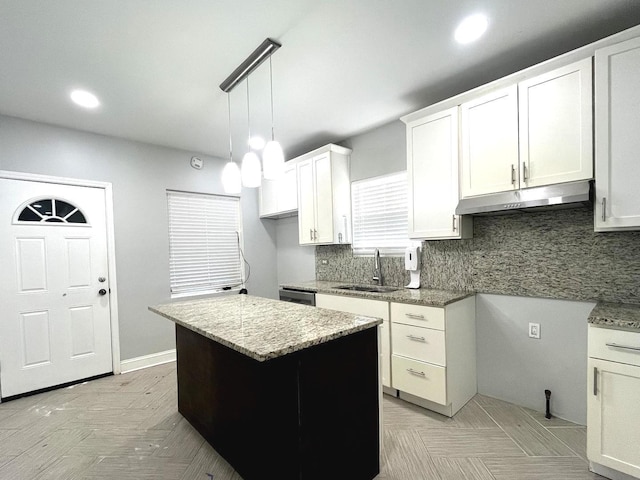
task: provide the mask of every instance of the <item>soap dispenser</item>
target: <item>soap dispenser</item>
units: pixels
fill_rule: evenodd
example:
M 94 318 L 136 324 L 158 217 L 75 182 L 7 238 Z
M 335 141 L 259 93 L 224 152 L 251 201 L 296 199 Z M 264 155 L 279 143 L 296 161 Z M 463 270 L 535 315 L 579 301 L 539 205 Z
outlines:
M 412 245 L 414 246 L 407 247 L 405 251 L 405 269 L 410 272 L 410 282 L 405 288 L 416 289 L 420 287 L 420 245 Z

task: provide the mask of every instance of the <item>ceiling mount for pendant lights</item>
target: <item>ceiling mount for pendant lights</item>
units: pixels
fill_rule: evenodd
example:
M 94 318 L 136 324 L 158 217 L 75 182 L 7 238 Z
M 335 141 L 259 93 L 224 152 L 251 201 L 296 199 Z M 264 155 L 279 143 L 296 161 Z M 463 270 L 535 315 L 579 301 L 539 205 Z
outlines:
M 249 75 L 273 54 L 282 45 L 268 38 L 248 56 L 220 85 L 221 90 L 228 94 L 234 88 L 245 79 L 247 79 L 247 107 L 249 126 L 249 142 L 252 138 L 250 128 L 248 82 Z M 271 105 L 272 135 L 263 152 L 263 157 L 265 172 L 265 178 L 275 178 L 282 169 L 278 166 L 280 157 L 282 157 L 282 165 L 284 165 L 284 157 L 280 145 L 274 140 L 273 125 L 273 99 L 271 69 L 271 62 L 270 65 Z M 241 168 L 237 176 L 242 179 L 242 184 L 246 187 L 258 187 L 261 182 L 260 160 L 255 152 L 250 149 L 244 157 Z M 230 159 L 223 172 L 223 183 L 225 187 L 225 192 L 230 193 L 225 183 L 225 171 L 237 171 L 239 166 L 232 160 L 231 145 L 231 117 L 229 108 Z M 227 175 L 235 180 L 236 182 L 236 173 Z M 275 149 L 275 155 L 270 154 Z

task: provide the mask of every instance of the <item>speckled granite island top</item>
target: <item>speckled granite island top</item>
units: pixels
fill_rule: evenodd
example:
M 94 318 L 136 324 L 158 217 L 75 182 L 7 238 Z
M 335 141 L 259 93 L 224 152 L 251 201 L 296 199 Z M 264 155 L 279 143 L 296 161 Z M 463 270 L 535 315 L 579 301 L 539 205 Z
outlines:
M 191 330 L 259 361 L 263 361 L 275 358 L 363 330 L 374 327 L 382 323 L 381 319 L 350 314 L 247 295 L 235 295 L 199 300 L 178 302 L 149 307 L 149 310 Z
M 474 295 L 474 292 L 469 292 L 427 289 L 409 289 L 402 287 L 398 287 L 398 290 L 383 293 L 371 292 L 356 292 L 349 290 L 343 290 L 335 288 L 342 285 L 349 285 L 349 282 L 315 281 L 309 281 L 307 282 L 301 282 L 285 284 L 281 285 L 281 287 L 313 292 L 381 300 L 385 301 L 442 307 L 470 296 Z
M 588 322 L 595 325 L 626 329 L 640 330 L 640 305 L 631 304 L 611 303 L 599 302 L 591 312 L 588 318 Z

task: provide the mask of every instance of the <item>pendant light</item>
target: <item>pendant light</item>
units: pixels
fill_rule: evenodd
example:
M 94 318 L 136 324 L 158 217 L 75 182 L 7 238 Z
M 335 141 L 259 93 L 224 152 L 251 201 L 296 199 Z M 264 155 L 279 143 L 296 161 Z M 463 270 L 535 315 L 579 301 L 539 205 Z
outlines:
M 230 194 L 237 194 L 241 193 L 241 174 L 238 165 L 233 161 L 232 150 L 231 124 L 230 101 L 230 94 L 227 92 L 228 102 L 229 130 L 229 151 L 230 149 L 229 161 L 225 166 L 222 173 L 222 182 L 225 193 Z
M 273 97 L 272 74 L 272 61 L 270 56 L 269 59 L 270 90 L 271 106 L 271 139 L 264 148 L 262 157 L 263 161 L 264 179 L 275 179 L 280 177 L 284 171 L 284 154 L 280 143 L 275 140 L 274 131 Z
M 260 160 L 256 153 L 251 150 L 251 146 L 249 150 L 243 157 L 241 168 L 242 185 L 249 188 L 259 187 L 261 183 L 261 171 Z M 247 105 L 248 127 L 248 131 L 249 135 L 247 139 L 251 139 L 250 116 L 249 84 L 249 80 L 248 76 L 246 80 L 247 84 Z

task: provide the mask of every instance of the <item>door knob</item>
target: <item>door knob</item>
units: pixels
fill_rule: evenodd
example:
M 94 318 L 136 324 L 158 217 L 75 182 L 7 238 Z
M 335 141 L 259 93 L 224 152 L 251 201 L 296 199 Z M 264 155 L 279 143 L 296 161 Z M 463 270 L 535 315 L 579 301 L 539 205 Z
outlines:
M 104 289 L 100 289 L 98 293 L 99 293 L 99 295 L 103 296 L 108 292 Z

